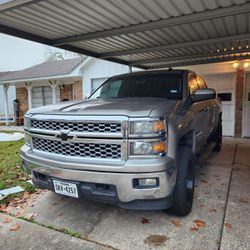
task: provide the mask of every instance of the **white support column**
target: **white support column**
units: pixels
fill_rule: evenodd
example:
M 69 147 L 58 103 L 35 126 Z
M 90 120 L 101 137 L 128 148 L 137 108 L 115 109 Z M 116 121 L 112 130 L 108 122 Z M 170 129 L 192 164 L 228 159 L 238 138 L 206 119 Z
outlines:
M 8 99 L 8 90 L 9 86 L 6 84 L 4 84 L 3 87 L 4 104 L 5 115 L 6 121 L 6 125 L 9 125 L 9 123 L 7 119 L 9 118 L 9 114 Z
M 33 85 L 32 87 L 32 82 L 26 82 L 25 84 L 28 91 L 28 109 L 31 109 L 32 107 L 32 89 Z
M 86 99 L 85 92 L 86 89 L 84 88 L 86 88 L 84 80 L 84 74 L 83 72 L 81 81 L 82 87 L 82 96 L 83 100 Z
M 55 81 L 49 81 L 50 85 L 52 89 L 52 103 L 55 104 L 56 102 L 56 94 L 57 80 L 53 80 Z
M 130 65 L 128 66 L 129 70 L 128 68 L 129 73 L 132 73 L 132 66 Z

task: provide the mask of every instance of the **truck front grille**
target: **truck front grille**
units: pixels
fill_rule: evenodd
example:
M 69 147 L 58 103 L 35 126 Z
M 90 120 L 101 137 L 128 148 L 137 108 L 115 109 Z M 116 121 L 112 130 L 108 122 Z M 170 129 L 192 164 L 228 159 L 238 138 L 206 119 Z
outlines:
M 121 123 L 111 122 L 107 123 L 99 122 L 75 122 L 65 121 L 67 122 L 61 121 L 56 121 L 36 120 L 31 120 L 31 128 L 43 130 L 50 130 L 54 131 L 69 130 L 73 132 L 97 133 L 121 133 Z
M 121 157 L 121 145 L 119 144 L 94 143 L 76 142 L 63 142 L 54 140 L 38 138 L 37 137 L 33 137 L 33 148 L 40 151 L 52 153 L 60 155 L 75 157 L 95 158 L 114 159 L 120 159 Z

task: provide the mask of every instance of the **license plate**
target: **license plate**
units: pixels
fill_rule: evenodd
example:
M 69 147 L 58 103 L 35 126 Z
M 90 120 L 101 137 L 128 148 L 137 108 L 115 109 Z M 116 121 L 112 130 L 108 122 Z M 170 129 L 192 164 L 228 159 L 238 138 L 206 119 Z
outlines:
M 53 180 L 54 189 L 56 193 L 63 195 L 69 196 L 71 197 L 78 198 L 78 194 L 77 185 L 75 184 L 63 181 Z

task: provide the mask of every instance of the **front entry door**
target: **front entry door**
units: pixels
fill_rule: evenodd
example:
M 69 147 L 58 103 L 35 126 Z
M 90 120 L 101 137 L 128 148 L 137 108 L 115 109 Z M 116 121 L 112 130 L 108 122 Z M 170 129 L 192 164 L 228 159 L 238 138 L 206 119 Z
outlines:
M 246 77 L 245 85 L 244 102 L 243 122 L 243 133 L 242 133 L 244 137 L 250 137 L 250 74 L 247 74 Z

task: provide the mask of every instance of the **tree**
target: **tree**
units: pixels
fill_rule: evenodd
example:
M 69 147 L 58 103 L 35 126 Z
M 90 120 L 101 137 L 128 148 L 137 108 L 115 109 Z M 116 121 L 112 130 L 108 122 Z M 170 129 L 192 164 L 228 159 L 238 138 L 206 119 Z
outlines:
M 70 59 L 76 58 L 80 58 L 84 59 L 86 56 L 81 54 L 68 51 L 59 49 L 47 48 L 46 47 L 45 57 L 45 61 L 56 61 Z

